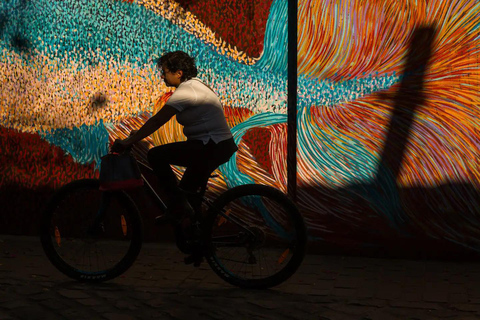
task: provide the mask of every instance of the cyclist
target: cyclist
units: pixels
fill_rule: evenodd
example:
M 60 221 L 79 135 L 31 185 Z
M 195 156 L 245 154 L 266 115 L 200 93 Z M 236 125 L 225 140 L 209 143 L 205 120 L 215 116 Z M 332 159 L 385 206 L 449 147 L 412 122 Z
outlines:
M 192 204 L 188 201 L 187 195 L 196 193 L 206 185 L 211 174 L 217 167 L 228 161 L 238 149 L 234 141 L 226 120 L 219 98 L 210 87 L 197 78 L 197 69 L 195 65 L 195 60 L 183 51 L 166 52 L 158 59 L 157 66 L 161 71 L 161 76 L 167 86 L 176 88 L 174 92 L 165 105 L 137 131 L 133 131 L 129 137 L 123 140 L 117 139 L 112 146 L 112 151 L 121 152 L 153 133 L 176 115 L 179 122 L 188 141 L 170 143 L 152 148 L 148 153 L 148 160 L 159 180 L 167 199 L 167 212 L 163 215 L 156 218 L 156 224 L 171 221 L 179 221 L 193 214 Z M 187 167 L 179 184 L 170 164 Z

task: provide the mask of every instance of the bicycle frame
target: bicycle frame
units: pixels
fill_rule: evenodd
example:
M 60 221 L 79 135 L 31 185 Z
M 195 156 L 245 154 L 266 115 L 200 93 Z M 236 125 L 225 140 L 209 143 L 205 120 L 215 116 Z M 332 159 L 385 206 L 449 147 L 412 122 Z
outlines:
M 164 213 L 167 208 L 165 203 L 154 189 L 145 176 L 141 173 L 141 178 L 145 183 L 144 185 L 154 199 L 157 203 L 157 204 Z M 237 225 L 243 229 L 250 234 L 255 235 L 245 224 L 242 220 L 238 218 L 233 215 L 229 214 L 217 209 L 219 215 L 220 215 L 225 219 Z M 197 195 L 202 198 L 202 203 L 205 203 L 209 209 L 213 209 L 212 201 L 204 196 L 205 188 Z M 135 157 L 138 164 L 153 173 L 153 169 L 148 164 L 143 161 L 139 160 Z M 195 217 L 197 221 L 201 221 L 201 212 L 195 211 Z
M 149 182 L 147 178 L 142 174 L 141 173 L 141 177 L 144 182 L 144 185 L 153 197 L 157 204 L 164 213 L 167 209 L 167 206 Z M 136 160 L 138 164 L 152 172 L 153 172 L 153 169 L 147 164 L 142 161 L 139 161 L 137 158 Z
M 99 210 L 98 210 L 94 220 L 89 228 L 87 232 L 89 235 L 94 236 L 99 232 L 102 227 L 103 220 L 106 208 L 109 206 L 111 199 L 111 192 L 103 192 Z M 160 209 L 164 212 L 167 210 L 167 206 L 149 182 L 147 178 L 141 173 L 141 177 L 144 182 L 144 185 L 149 192 Z M 152 168 L 142 161 L 140 161 L 135 157 L 134 157 L 137 163 L 149 170 L 153 172 Z
M 199 192 L 198 197 L 202 199 L 200 203 L 204 203 L 208 206 L 209 210 L 214 209 L 226 220 L 235 224 L 253 236 L 255 234 L 249 229 L 249 225 L 247 224 L 241 219 L 231 214 L 228 214 L 222 210 L 217 209 L 219 208 L 214 208 L 213 203 L 210 199 L 206 198 L 205 196 L 206 186 Z M 163 213 L 168 209 L 166 204 L 158 194 L 145 176 L 141 173 L 141 177 L 144 182 L 144 186 L 148 191 L 153 198 L 156 203 Z M 137 163 L 142 167 L 150 171 L 150 172 L 154 172 L 153 169 L 148 165 L 150 164 L 138 159 L 142 156 L 138 156 L 143 152 L 134 147 L 126 152 L 134 152 L 133 156 Z M 103 196 L 101 207 L 97 214 L 94 224 L 94 228 L 98 228 L 97 224 L 101 222 L 103 215 L 104 210 L 103 208 L 107 206 L 110 200 L 108 196 Z M 202 222 L 202 214 L 201 209 L 194 206 L 195 219 L 194 223 Z

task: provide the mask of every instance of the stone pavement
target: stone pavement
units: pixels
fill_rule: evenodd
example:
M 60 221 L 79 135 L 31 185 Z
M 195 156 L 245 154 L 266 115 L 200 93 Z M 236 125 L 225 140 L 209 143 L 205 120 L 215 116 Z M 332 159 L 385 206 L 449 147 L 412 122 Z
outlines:
M 120 277 L 102 284 L 92 285 L 75 282 L 64 276 L 52 266 L 44 255 L 38 238 L 0 235 L 0 320 L 15 319 L 109 319 L 113 320 L 142 319 L 366 319 L 480 319 L 480 262 L 455 262 L 421 261 L 314 255 L 308 255 L 297 273 L 284 284 L 269 290 L 245 290 L 230 286 L 215 275 L 205 262 L 199 269 L 182 264 L 184 256 L 176 250 L 173 244 L 150 243 L 144 245 L 138 259 L 129 271 Z

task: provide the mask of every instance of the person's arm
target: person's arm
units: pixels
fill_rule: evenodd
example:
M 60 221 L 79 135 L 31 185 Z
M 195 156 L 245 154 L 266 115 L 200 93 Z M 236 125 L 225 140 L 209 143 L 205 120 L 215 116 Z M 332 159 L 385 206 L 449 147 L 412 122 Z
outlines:
M 112 147 L 112 151 L 116 151 L 121 152 L 130 147 L 137 142 L 141 140 L 150 135 L 161 127 L 167 122 L 175 115 L 178 113 L 178 110 L 166 104 L 161 110 L 152 117 L 137 131 L 126 139 L 123 140 L 117 139 Z

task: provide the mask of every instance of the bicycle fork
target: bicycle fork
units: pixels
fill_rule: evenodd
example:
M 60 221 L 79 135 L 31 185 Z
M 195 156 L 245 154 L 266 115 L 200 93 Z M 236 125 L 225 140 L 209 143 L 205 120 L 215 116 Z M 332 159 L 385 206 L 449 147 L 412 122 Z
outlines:
M 97 236 L 105 232 L 104 223 L 103 223 L 106 211 L 110 205 L 111 203 L 112 196 L 111 192 L 103 192 L 102 195 L 99 209 L 98 210 L 92 223 L 87 230 L 87 234 L 91 236 Z

